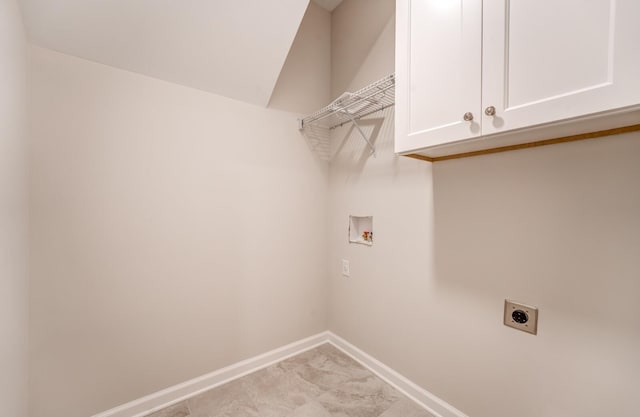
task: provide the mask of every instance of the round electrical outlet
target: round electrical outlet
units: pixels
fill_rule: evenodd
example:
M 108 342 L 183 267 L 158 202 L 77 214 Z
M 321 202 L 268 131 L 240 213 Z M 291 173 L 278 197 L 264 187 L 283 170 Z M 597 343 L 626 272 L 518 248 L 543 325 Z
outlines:
M 519 303 L 509 300 L 505 300 L 503 319 L 503 324 L 514 329 L 530 333 L 536 335 L 538 328 L 538 308 L 533 306 Z
M 525 324 L 529 319 L 527 313 L 521 310 L 516 310 L 512 312 L 512 318 L 516 323 Z

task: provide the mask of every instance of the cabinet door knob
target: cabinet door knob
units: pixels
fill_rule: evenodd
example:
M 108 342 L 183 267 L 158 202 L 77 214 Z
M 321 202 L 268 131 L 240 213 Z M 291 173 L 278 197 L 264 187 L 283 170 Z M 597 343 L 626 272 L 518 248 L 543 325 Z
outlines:
M 468 112 L 464 114 L 463 119 L 466 121 L 472 121 L 474 116 L 473 115 L 471 112 Z
M 485 109 L 485 114 L 488 116 L 494 116 L 496 114 L 496 110 L 494 106 L 490 106 Z

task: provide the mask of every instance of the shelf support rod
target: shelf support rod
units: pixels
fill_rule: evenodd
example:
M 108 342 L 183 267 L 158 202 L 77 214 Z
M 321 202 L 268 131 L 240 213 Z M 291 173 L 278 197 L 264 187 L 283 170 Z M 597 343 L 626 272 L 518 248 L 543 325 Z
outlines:
M 371 155 L 376 158 L 376 153 L 374 145 L 372 144 L 363 131 L 351 113 L 344 109 L 341 109 L 340 112 L 344 114 L 349 118 L 360 134 L 371 150 Z

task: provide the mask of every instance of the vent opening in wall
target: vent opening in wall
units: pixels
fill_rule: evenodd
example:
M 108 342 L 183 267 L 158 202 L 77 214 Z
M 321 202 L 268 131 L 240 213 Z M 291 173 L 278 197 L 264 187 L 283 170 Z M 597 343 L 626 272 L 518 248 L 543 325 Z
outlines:
M 349 215 L 349 242 L 367 245 L 371 246 L 373 243 L 373 216 L 353 216 Z

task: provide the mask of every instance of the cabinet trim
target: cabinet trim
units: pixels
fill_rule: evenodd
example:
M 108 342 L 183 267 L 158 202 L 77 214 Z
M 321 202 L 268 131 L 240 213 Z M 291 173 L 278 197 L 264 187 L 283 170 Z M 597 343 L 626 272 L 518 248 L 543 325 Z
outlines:
M 590 132 L 573 135 L 554 138 L 514 145 L 504 146 L 469 152 L 460 153 L 436 157 L 432 157 L 416 154 L 408 154 L 402 156 L 430 162 L 435 162 L 447 160 L 464 158 L 497 153 L 556 144 L 561 143 L 612 136 L 635 131 L 640 131 L 640 123 L 632 125 L 616 128 Z

